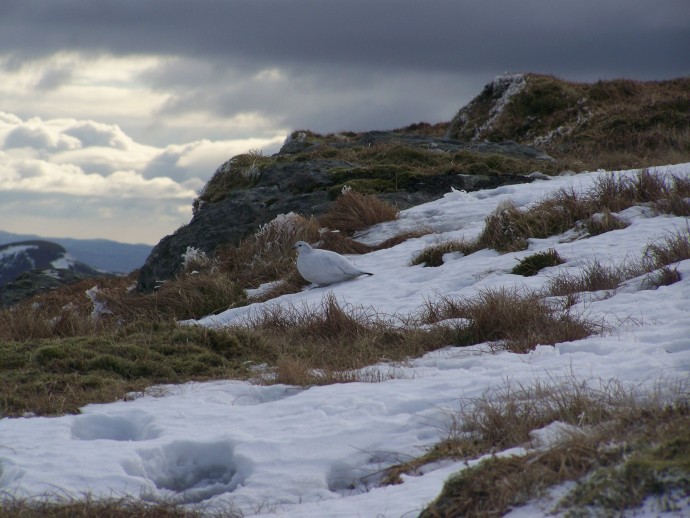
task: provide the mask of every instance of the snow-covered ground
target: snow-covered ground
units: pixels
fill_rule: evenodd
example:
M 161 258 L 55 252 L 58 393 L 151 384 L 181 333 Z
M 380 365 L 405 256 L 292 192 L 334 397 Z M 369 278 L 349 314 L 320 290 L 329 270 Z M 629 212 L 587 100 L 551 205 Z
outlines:
M 273 514 L 300 517 L 387 517 L 416 516 L 440 491 L 445 479 L 465 464 L 448 463 L 430 467 L 422 476 L 405 476 L 401 486 L 376 487 L 375 474 L 390 465 L 419 455 L 445 435 L 450 420 L 464 399 L 478 397 L 509 382 L 528 386 L 536 380 L 617 380 L 640 391 L 671 380 L 687 379 L 690 371 L 690 260 L 679 265 L 682 281 L 656 290 L 640 290 L 640 282 L 629 282 L 612 297 L 598 301 L 596 296 L 574 308 L 591 318 L 605 320 L 612 328 L 606 335 L 550 346 L 538 346 L 531 354 L 492 353 L 484 346 L 461 348 L 448 347 L 402 365 L 379 364 L 382 373 L 396 372 L 393 380 L 376 383 L 355 383 L 304 388 L 280 385 L 260 386 L 234 380 L 168 386 L 132 401 L 83 407 L 82 414 L 51 418 L 0 419 L 0 492 L 19 496 L 58 495 L 130 496 L 205 504 L 208 509 L 233 507 L 246 515 Z M 466 297 L 483 288 L 509 286 L 537 289 L 560 268 L 576 272 L 594 259 L 613 264 L 640 258 L 645 245 L 686 227 L 688 219 L 662 215 L 637 207 L 621 214 L 632 222 L 628 228 L 573 241 L 572 234 L 532 240 L 528 251 L 501 255 L 488 249 L 465 257 L 448 254 L 442 267 L 409 266 L 414 255 L 431 243 L 463 236 L 471 238 L 479 234 L 486 216 L 508 198 L 518 205 L 530 204 L 564 185 L 586 191 L 602 171 L 471 193 L 452 192 L 439 200 L 404 211 L 399 221 L 380 225 L 360 238 L 375 243 L 404 230 L 430 225 L 437 234 L 414 239 L 395 247 L 350 259 L 373 276 L 280 297 L 269 304 L 319 305 L 329 291 L 342 303 L 374 308 L 381 313 L 414 313 L 428 300 L 439 296 Z M 520 258 L 552 247 L 568 262 L 527 278 L 508 273 Z M 259 303 L 187 324 L 223 326 L 263 308 Z M 690 176 L 690 164 L 657 168 L 660 173 Z M 523 516 L 541 512 L 534 505 Z M 642 513 L 657 515 L 652 506 Z

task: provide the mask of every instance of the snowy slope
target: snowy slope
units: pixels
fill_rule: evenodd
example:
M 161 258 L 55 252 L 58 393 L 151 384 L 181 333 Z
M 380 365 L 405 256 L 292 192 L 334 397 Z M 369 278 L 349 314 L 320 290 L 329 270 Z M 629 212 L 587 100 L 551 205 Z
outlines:
M 171 386 L 132 401 L 86 406 L 81 415 L 55 418 L 0 419 L 0 492 L 28 496 L 56 494 L 164 498 L 208 505 L 208 509 L 233 507 L 248 516 L 265 514 L 297 517 L 414 516 L 440 492 L 444 480 L 464 463 L 443 464 L 418 477 L 406 476 L 402 485 L 378 488 L 373 481 L 381 469 L 419 454 L 443 437 L 453 411 L 458 409 L 463 399 L 478 397 L 508 381 L 529 385 L 536 379 L 616 380 L 642 391 L 659 382 L 688 378 L 690 367 L 690 260 L 680 263 L 681 282 L 654 290 L 640 290 L 639 283 L 631 282 L 609 299 L 587 301 L 575 309 L 610 323 L 611 332 L 577 341 L 538 347 L 531 354 L 490 353 L 486 346 L 442 349 L 403 365 L 377 365 L 383 373 L 395 372 L 395 379 L 378 383 L 355 383 L 317 387 L 261 386 L 229 381 Z M 318 305 L 329 291 L 342 303 L 374 308 L 383 313 L 412 313 L 434 296 L 469 296 L 486 287 L 519 286 L 538 289 L 558 267 L 576 272 L 593 259 L 615 263 L 639 257 L 645 245 L 687 225 L 686 218 L 656 216 L 639 207 L 624 211 L 631 224 L 628 228 L 573 242 L 561 236 L 531 241 L 529 251 L 501 255 L 488 249 L 465 257 L 449 255 L 441 268 L 409 267 L 412 257 L 430 243 L 463 236 L 471 238 L 480 233 L 485 216 L 508 198 L 520 205 L 532 203 L 562 186 L 587 189 L 603 171 L 472 193 L 451 192 L 442 199 L 404 211 L 400 220 L 371 229 L 362 239 L 375 243 L 406 229 L 430 225 L 438 234 L 414 239 L 393 248 L 350 258 L 373 276 L 282 297 L 268 304 Z M 568 262 L 528 278 L 508 274 L 519 258 L 552 247 Z M 263 309 L 257 304 L 187 324 L 221 326 Z M 660 173 L 690 176 L 690 164 L 659 168 Z

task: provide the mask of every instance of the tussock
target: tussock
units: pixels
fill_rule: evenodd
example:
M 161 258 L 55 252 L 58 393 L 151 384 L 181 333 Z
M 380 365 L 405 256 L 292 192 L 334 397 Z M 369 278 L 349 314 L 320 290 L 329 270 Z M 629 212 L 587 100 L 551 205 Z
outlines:
M 247 329 L 259 335 L 270 348 L 269 359 L 277 365 L 277 375 L 281 382 L 301 385 L 379 379 L 387 377 L 364 372 L 347 372 L 362 369 L 378 362 L 397 362 L 420 356 L 426 352 L 448 345 L 452 339 L 452 331 L 442 326 L 419 329 L 411 322 L 393 315 L 383 315 L 370 308 L 340 305 L 333 294 L 329 292 L 318 305 L 297 307 L 281 305 L 270 305 L 261 313 L 254 315 L 236 326 L 240 329 Z M 268 378 L 264 381 L 275 381 Z
M 544 238 L 560 234 L 579 225 L 584 227 L 592 236 L 624 227 L 628 224 L 614 214 L 635 205 L 644 204 L 651 206 L 656 211 L 685 217 L 690 213 L 690 205 L 687 201 L 690 196 L 690 182 L 677 176 L 666 177 L 645 169 L 633 177 L 613 174 L 601 177 L 589 192 L 578 194 L 572 189 L 562 189 L 529 207 L 519 208 L 510 202 L 501 205 L 486 218 L 485 226 L 476 243 L 479 248 L 492 248 L 503 253 L 527 249 L 529 238 Z
M 347 190 L 337 198 L 328 211 L 318 219 L 321 225 L 333 230 L 338 230 L 350 234 L 379 223 L 396 220 L 399 216 L 399 211 L 394 207 L 380 200 L 376 196 L 362 194 L 352 190 Z
M 495 348 L 520 353 L 528 352 L 540 344 L 549 345 L 565 341 L 577 340 L 603 330 L 601 325 L 577 316 L 567 310 L 548 303 L 536 293 L 526 292 L 516 289 L 500 288 L 502 289 L 480 291 L 475 297 L 468 299 L 454 299 L 442 298 L 438 301 L 428 302 L 421 318 L 422 323 L 436 323 L 451 319 L 460 319 L 452 325 L 455 332 L 454 344 L 462 346 L 486 342 L 490 342 Z
M 427 246 L 418 254 L 413 258 L 410 264 L 413 266 L 422 264 L 427 267 L 438 267 L 443 265 L 443 256 L 448 253 L 458 252 L 464 255 L 469 255 L 478 249 L 476 243 L 470 242 L 463 240 L 453 240 Z

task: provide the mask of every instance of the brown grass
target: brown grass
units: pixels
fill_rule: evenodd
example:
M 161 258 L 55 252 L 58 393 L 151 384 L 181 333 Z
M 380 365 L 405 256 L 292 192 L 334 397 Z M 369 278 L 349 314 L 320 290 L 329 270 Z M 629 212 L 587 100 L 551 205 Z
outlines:
M 294 267 L 294 252 L 291 248 L 296 241 L 303 240 L 308 242 L 316 240 L 319 235 L 319 225 L 313 217 L 308 219 L 298 215 L 290 215 L 267 224 L 237 246 L 221 247 L 214 256 L 219 271 L 225 272 L 243 288 L 255 288 L 263 283 L 277 280 L 285 277 Z
M 5 497 L 0 496 L 0 518 L 149 518 L 200 518 L 204 516 L 222 518 L 239 518 L 241 514 L 231 509 L 224 512 L 209 513 L 201 507 L 191 508 L 168 502 L 149 503 L 138 499 L 124 497 L 120 498 L 108 498 L 100 499 L 90 496 L 80 499 L 28 499 Z
M 303 306 L 270 305 L 262 312 L 249 318 L 238 326 L 242 329 L 249 329 L 258 334 L 271 348 L 266 360 L 279 367 L 275 373 L 281 383 L 302 384 L 320 384 L 359 380 L 377 378 L 373 374 L 345 372 L 363 368 L 382 361 L 397 362 L 420 356 L 429 351 L 448 345 L 452 339 L 452 332 L 440 326 L 420 330 L 410 323 L 395 316 L 378 314 L 373 308 L 354 307 L 349 305 L 341 306 L 332 293 L 328 293 L 317 307 Z
M 618 265 L 606 264 L 596 260 L 591 261 L 575 274 L 563 270 L 551 276 L 548 281 L 544 291 L 545 295 L 568 296 L 575 302 L 579 293 L 586 292 L 604 292 L 604 297 L 612 296 L 621 283 L 627 280 L 646 275 L 642 286 L 646 289 L 652 289 L 677 282 L 682 279 L 677 267 L 679 262 L 690 258 L 690 227 L 686 227 L 647 245 L 640 260 L 630 260 Z
M 496 94 L 489 84 L 463 111 L 465 117 L 454 119 L 448 132 L 452 138 L 498 141 L 509 140 L 538 147 L 557 159 L 560 163 L 576 170 L 644 167 L 685 162 L 690 154 L 690 105 L 687 93 L 690 86 L 688 77 L 658 82 L 644 82 L 620 79 L 589 84 L 569 82 L 550 76 L 534 74 L 526 74 L 527 87 L 513 98 L 489 128 L 484 124 L 490 116 L 490 109 L 495 106 Z M 478 128 L 485 128 L 478 134 Z
M 623 281 L 642 274 L 641 270 L 632 265 L 617 265 L 605 264 L 597 260 L 593 260 L 584 266 L 581 272 L 573 274 L 566 271 L 562 271 L 550 277 L 547 283 L 546 292 L 551 295 L 563 296 L 586 292 L 593 292 L 604 291 L 611 295 Z
M 531 206 L 519 208 L 510 202 L 504 203 L 486 218 L 485 226 L 477 241 L 478 248 L 491 248 L 502 252 L 519 251 L 527 248 L 529 238 L 544 238 L 560 234 L 581 224 L 593 235 L 626 227 L 626 223 L 612 213 L 640 204 L 649 204 L 659 212 L 687 216 L 690 205 L 686 200 L 690 197 L 690 182 L 676 176 L 665 176 L 642 169 L 637 175 L 630 177 L 613 174 L 600 177 L 590 191 L 580 194 L 571 189 L 562 189 Z
M 594 214 L 582 223 L 590 236 L 596 236 L 611 231 L 623 229 L 628 227 L 630 223 L 619 217 L 611 213 L 610 209 L 605 209 L 600 213 Z
M 443 256 L 448 253 L 458 252 L 464 255 L 469 255 L 478 250 L 476 243 L 463 240 L 454 240 L 430 245 L 426 247 L 418 254 L 413 258 L 410 264 L 413 266 L 422 264 L 426 267 L 438 267 L 443 265 Z
M 529 238 L 543 238 L 560 234 L 573 227 L 579 221 L 590 217 L 594 212 L 594 206 L 572 189 L 562 189 L 536 204 L 525 209 L 518 208 L 509 202 L 502 205 L 486 218 L 485 226 L 478 239 L 478 247 L 483 248 L 492 248 L 501 252 L 519 251 L 527 248 Z
M 581 339 L 598 331 L 603 331 L 601 325 L 574 315 L 566 309 L 560 308 L 546 302 L 537 294 L 514 289 L 502 288 L 501 289 L 480 291 L 474 298 L 456 300 L 445 298 L 435 302 L 428 302 L 422 317 L 422 323 L 435 323 L 450 319 L 463 319 L 453 325 L 456 345 L 466 345 L 490 342 L 495 348 L 520 353 L 531 351 L 538 345 L 552 345 L 556 343 Z
M 326 213 L 319 218 L 320 224 L 325 227 L 351 234 L 357 231 L 362 230 L 376 224 L 397 219 L 400 212 L 394 207 L 380 200 L 376 196 L 361 194 L 353 190 L 347 190 L 337 198 Z

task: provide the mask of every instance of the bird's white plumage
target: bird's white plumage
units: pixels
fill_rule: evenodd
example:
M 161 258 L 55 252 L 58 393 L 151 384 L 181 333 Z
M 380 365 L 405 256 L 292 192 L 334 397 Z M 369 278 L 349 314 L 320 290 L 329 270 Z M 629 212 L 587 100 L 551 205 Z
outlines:
M 293 247 L 298 253 L 296 264 L 298 270 L 301 276 L 308 281 L 321 286 L 332 284 L 355 278 L 364 275 L 374 275 L 371 273 L 360 270 L 346 258 L 341 255 L 331 251 L 318 249 L 314 249 L 307 243 L 303 241 L 298 241 Z

